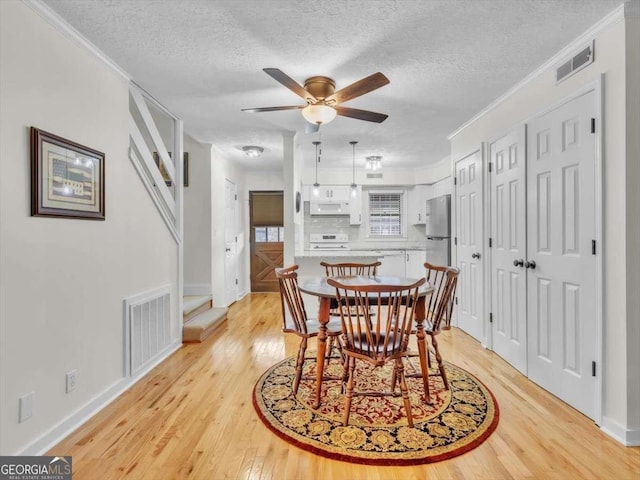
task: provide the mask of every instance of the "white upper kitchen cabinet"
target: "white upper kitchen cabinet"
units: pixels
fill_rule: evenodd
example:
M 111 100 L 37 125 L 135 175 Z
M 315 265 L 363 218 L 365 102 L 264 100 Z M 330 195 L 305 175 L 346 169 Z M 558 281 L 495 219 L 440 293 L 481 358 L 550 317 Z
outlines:
M 341 186 L 321 185 L 318 190 L 319 190 L 319 194 L 316 198 L 320 201 L 324 203 L 346 203 L 350 201 L 350 188 L 347 186 Z M 313 192 L 312 197 L 313 199 Z
M 426 200 L 430 189 L 428 185 L 416 185 L 408 191 L 408 214 L 409 223 L 414 225 L 421 224 L 425 224 L 426 220 Z

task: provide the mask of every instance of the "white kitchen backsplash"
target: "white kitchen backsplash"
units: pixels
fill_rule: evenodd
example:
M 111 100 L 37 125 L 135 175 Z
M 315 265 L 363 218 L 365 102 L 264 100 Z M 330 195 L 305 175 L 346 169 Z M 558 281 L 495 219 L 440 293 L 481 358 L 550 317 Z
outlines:
M 348 234 L 349 238 L 350 248 L 354 250 L 365 249 L 406 248 L 425 247 L 425 241 L 426 237 L 425 232 L 424 225 L 407 225 L 407 239 L 403 241 L 393 240 L 387 241 L 373 240 L 367 239 L 365 225 L 350 225 L 350 219 L 348 215 L 340 216 L 313 216 L 309 214 L 309 202 L 304 202 L 304 237 L 304 248 L 309 249 L 309 235 L 314 234 L 333 233 Z

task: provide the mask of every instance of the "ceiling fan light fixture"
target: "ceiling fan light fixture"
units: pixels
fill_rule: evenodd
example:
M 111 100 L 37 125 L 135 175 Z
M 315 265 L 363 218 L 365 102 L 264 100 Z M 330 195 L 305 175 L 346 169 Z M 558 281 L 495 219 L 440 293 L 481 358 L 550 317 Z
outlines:
M 252 158 L 256 158 L 261 156 L 264 150 L 264 148 L 263 147 L 255 146 L 243 146 L 242 149 L 247 156 Z
M 326 124 L 332 121 L 337 116 L 337 111 L 332 107 L 327 105 L 321 104 L 310 104 L 305 107 L 302 111 L 302 115 L 309 123 L 316 124 Z
M 366 162 L 365 166 L 366 170 L 370 170 L 374 171 L 382 169 L 381 168 L 381 166 L 382 156 L 367 156 L 366 158 Z

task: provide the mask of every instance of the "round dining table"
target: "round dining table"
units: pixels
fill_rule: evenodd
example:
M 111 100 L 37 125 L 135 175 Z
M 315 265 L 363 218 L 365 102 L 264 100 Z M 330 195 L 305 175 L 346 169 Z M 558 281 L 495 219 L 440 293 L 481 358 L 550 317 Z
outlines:
M 369 286 L 374 285 L 387 285 L 408 287 L 418 281 L 418 279 L 393 276 L 373 276 L 355 275 L 357 276 L 313 277 L 298 277 L 299 291 L 319 298 L 319 308 L 317 318 L 320 324 L 317 340 L 317 362 L 316 385 L 314 408 L 318 408 L 320 404 L 322 381 L 324 374 L 327 334 L 327 324 L 330 319 L 330 310 L 331 300 L 336 300 L 336 288 L 331 286 L 327 282 L 327 278 L 333 278 L 345 285 Z M 425 395 L 425 398 L 429 398 L 428 391 L 428 376 L 427 353 L 424 328 L 424 321 L 426 317 L 425 304 L 425 298 L 433 292 L 433 287 L 427 282 L 420 287 L 418 295 L 418 301 L 414 309 L 414 319 L 416 323 L 416 335 Z

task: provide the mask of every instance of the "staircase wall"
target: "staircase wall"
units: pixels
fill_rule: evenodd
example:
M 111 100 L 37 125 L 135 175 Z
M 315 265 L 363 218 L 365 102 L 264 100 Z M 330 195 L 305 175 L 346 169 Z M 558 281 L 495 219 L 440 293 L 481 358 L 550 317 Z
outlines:
M 94 54 L 39 11 L 25 2 L 0 1 L 0 291 L 0 455 L 40 454 L 129 385 L 123 375 L 123 298 L 164 285 L 170 285 L 173 299 L 171 338 L 179 343 L 181 322 L 177 290 L 178 246 L 165 226 L 128 157 L 128 79 Z M 30 175 L 29 130 L 31 125 L 100 151 L 106 154 L 106 221 L 30 217 Z M 34 416 L 18 424 L 18 398 L 30 392 L 34 394 Z M 77 388 L 65 394 L 65 374 L 74 368 L 77 372 Z

